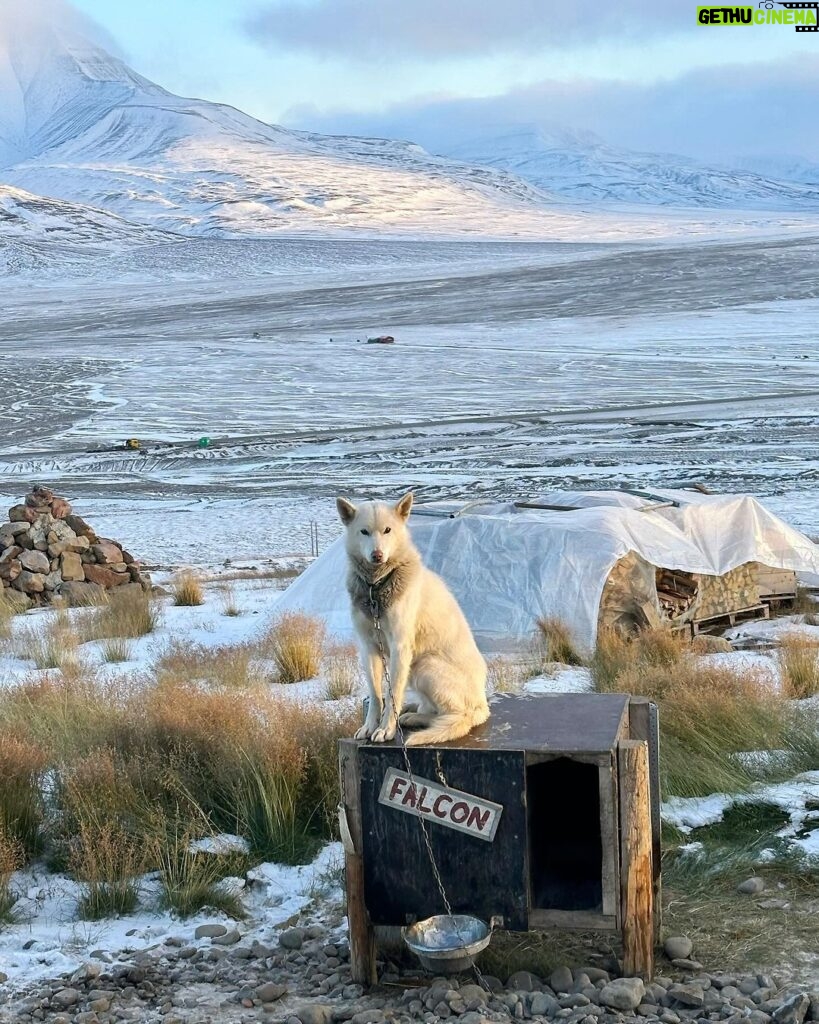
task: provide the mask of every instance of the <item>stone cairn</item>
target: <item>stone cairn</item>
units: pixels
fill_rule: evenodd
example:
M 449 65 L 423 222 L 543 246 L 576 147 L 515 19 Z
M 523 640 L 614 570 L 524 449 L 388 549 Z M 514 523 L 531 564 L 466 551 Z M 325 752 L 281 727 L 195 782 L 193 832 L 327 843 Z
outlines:
M 18 610 L 49 603 L 57 596 L 71 605 L 99 604 L 106 591 L 125 588 L 150 590 L 150 579 L 131 555 L 112 540 L 102 538 L 81 518 L 73 514 L 70 504 L 45 487 L 35 486 L 26 496 L 23 503 L 9 509 L 9 521 L 0 525 L 0 579 L 4 599 Z

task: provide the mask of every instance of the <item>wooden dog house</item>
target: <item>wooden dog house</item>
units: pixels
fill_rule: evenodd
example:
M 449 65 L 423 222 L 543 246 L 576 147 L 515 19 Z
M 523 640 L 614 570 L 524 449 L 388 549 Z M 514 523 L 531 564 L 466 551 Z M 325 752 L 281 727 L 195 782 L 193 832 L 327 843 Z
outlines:
M 433 854 L 454 913 L 469 913 L 516 932 L 552 928 L 619 931 L 623 937 L 625 973 L 651 976 L 655 932 L 659 925 L 660 829 L 656 706 L 623 694 L 584 694 L 505 695 L 494 700 L 490 721 L 461 740 L 435 747 L 409 748 L 411 778 L 398 745 L 340 741 L 340 757 L 343 792 L 342 825 L 347 861 L 348 908 L 354 976 L 361 984 L 374 981 L 374 926 L 404 926 L 444 911 L 417 818 L 425 818 Z

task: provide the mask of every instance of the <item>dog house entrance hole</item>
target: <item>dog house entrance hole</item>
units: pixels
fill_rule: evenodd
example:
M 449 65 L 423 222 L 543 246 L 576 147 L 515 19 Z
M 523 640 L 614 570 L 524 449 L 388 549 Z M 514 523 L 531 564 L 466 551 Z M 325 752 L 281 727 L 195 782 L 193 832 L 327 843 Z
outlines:
M 529 830 L 530 904 L 533 909 L 569 911 L 601 911 L 603 864 L 600 811 L 599 769 L 597 765 L 562 757 L 527 765 L 526 782 Z

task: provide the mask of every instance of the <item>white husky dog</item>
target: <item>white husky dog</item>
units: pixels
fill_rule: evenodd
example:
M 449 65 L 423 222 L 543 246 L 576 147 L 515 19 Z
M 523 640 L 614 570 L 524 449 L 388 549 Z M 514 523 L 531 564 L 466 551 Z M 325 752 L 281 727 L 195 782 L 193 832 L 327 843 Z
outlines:
M 417 711 L 401 714 L 401 726 L 424 728 L 406 738 L 409 745 L 435 744 L 459 738 L 488 719 L 490 713 L 486 696 L 487 667 L 458 604 L 440 577 L 424 567 L 406 526 L 414 496 L 409 492 L 394 506 L 378 502 L 366 502 L 357 507 L 345 498 L 337 498 L 338 513 L 346 527 L 346 545 L 349 561 L 347 585 L 371 698 L 365 723 L 356 734 L 356 738 L 384 742 L 394 738 L 408 683 L 421 699 Z M 373 612 L 375 607 L 381 624 L 380 636 L 388 666 L 392 693 L 383 693 L 383 667 Z

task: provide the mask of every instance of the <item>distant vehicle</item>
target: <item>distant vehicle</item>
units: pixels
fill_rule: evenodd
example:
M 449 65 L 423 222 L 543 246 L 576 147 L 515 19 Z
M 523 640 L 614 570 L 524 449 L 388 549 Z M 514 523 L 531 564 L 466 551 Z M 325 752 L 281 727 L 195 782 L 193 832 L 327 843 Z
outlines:
M 385 335 L 367 338 L 367 344 L 392 344 L 396 341 L 393 336 Z

